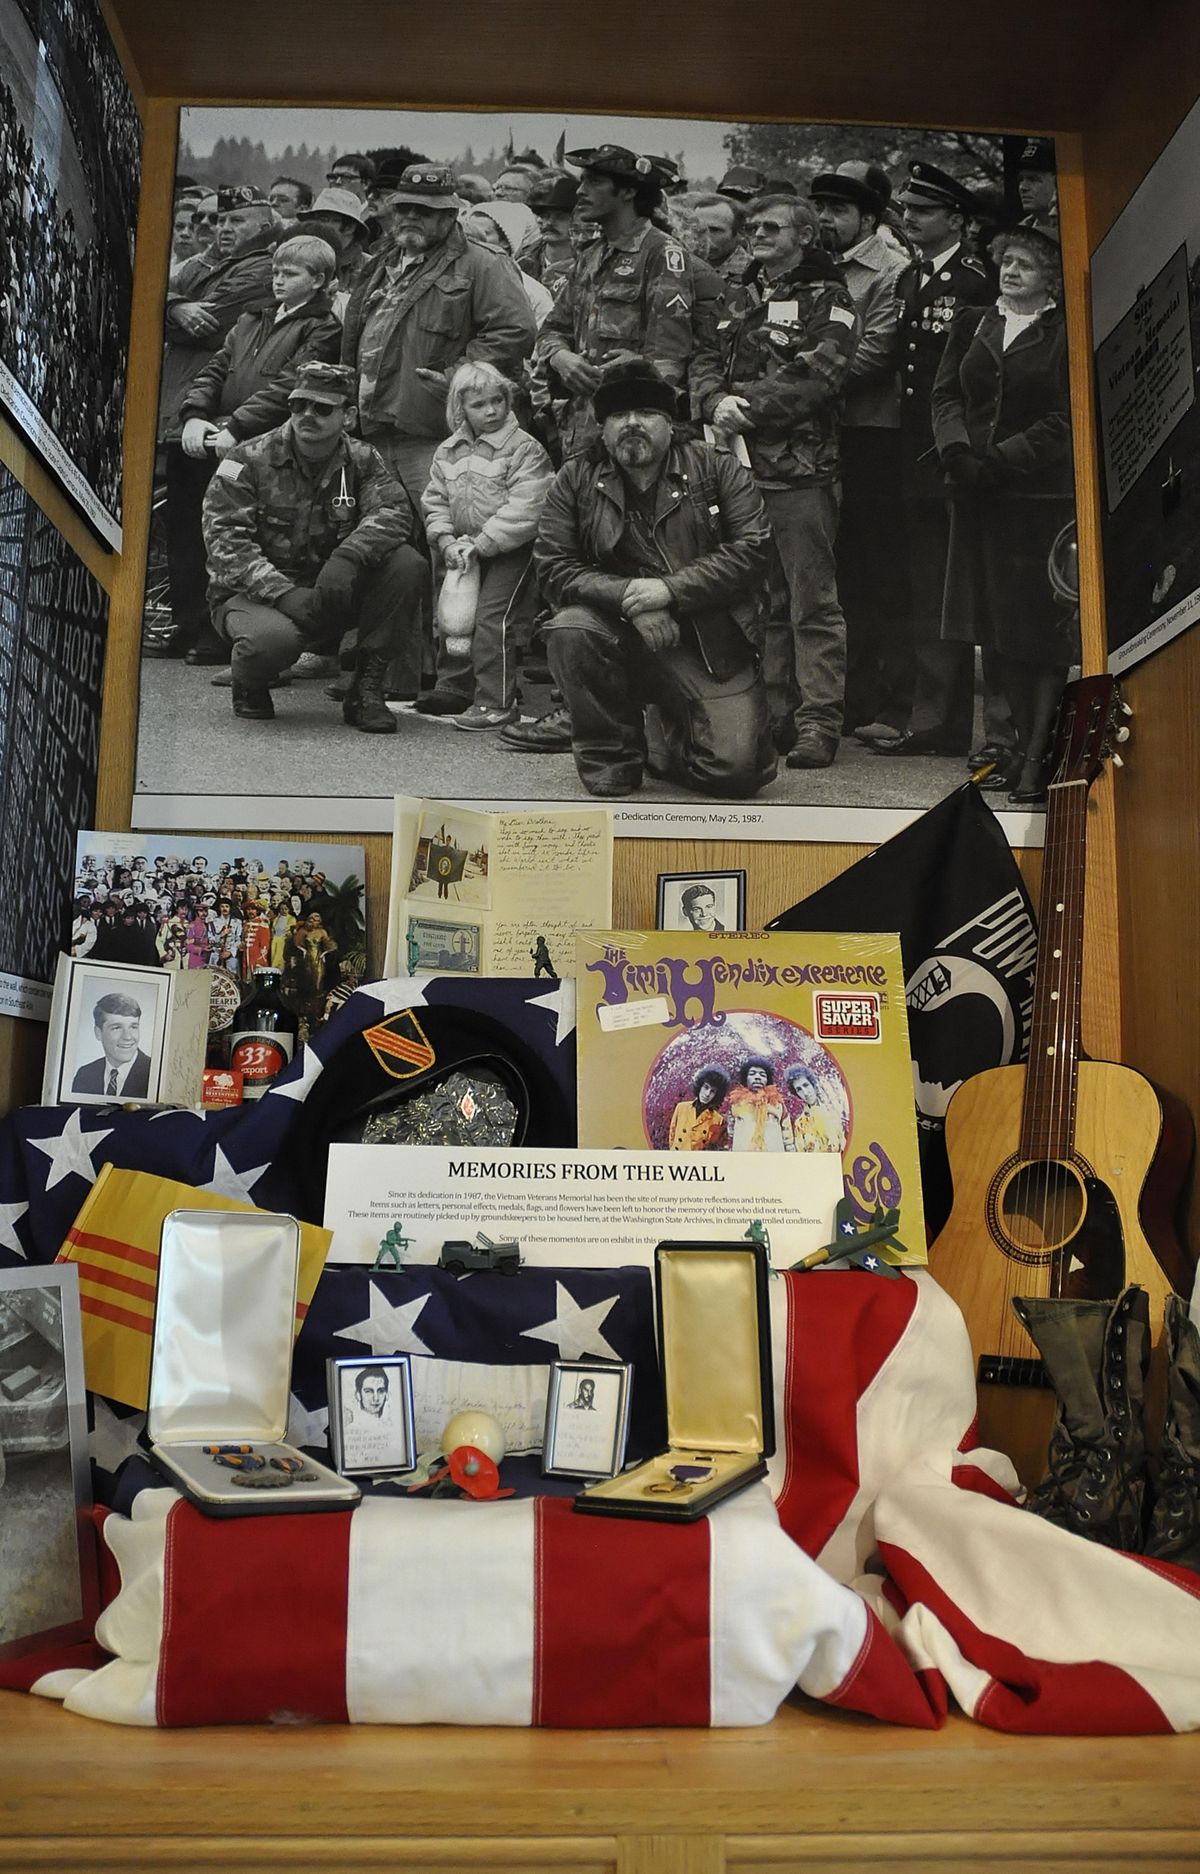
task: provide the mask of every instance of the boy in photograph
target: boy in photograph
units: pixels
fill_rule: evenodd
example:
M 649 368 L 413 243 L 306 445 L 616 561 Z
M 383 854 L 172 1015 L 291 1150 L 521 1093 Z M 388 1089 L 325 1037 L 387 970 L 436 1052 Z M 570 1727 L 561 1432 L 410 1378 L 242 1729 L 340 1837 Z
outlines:
M 98 999 L 93 1009 L 94 1030 L 101 1049 L 101 1056 L 78 1069 L 72 1083 L 72 1093 L 101 1094 L 115 1098 L 148 1098 L 150 1058 L 140 1047 L 141 1004 L 131 996 L 120 992 L 109 992 Z
M 681 912 L 692 930 L 699 932 L 723 932 L 726 926 L 716 918 L 716 896 L 711 887 L 702 883 L 696 883 L 686 888 L 681 894 L 680 903 Z

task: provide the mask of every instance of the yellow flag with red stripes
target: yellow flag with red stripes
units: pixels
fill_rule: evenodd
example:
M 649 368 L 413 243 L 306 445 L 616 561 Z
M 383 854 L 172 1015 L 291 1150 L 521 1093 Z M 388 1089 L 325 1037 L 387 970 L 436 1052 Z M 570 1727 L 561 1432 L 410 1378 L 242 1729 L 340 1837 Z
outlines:
M 75 1262 L 79 1270 L 86 1385 L 94 1391 L 142 1410 L 147 1407 L 160 1241 L 163 1221 L 178 1208 L 254 1211 L 257 1207 L 175 1181 L 105 1164 L 76 1218 L 59 1253 L 58 1260 Z M 301 1223 L 296 1332 L 301 1326 L 330 1247 L 332 1233 L 316 1225 Z

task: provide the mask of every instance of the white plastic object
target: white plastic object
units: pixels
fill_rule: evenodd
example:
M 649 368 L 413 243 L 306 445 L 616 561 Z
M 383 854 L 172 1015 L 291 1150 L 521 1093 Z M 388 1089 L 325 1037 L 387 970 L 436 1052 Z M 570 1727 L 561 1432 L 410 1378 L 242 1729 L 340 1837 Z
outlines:
M 449 654 L 462 656 L 469 653 L 474 630 L 481 582 L 481 570 L 477 559 L 473 557 L 464 571 L 447 568 L 439 595 L 437 607 L 437 625 Z

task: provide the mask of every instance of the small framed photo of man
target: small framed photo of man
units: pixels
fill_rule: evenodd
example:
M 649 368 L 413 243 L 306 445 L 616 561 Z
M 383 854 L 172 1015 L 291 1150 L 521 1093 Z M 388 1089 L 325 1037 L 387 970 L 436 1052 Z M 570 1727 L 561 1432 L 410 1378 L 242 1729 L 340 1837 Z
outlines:
M 330 1359 L 327 1363 L 330 1441 L 335 1469 L 344 1476 L 380 1477 L 411 1471 L 416 1462 L 412 1377 L 409 1355 L 389 1355 L 366 1360 L 359 1358 Z
M 666 873 L 658 875 L 656 928 L 665 931 L 697 932 L 703 934 L 744 930 L 746 911 L 746 871 Z
M 45 1267 L 0 1269 L 0 1658 L 15 1656 L 51 1639 L 62 1644 L 88 1638 L 98 1609 L 94 1550 L 87 1513 L 91 1502 L 78 1268 L 72 1263 Z
M 624 1463 L 629 1418 L 632 1366 L 626 1363 L 596 1363 L 557 1361 L 551 1367 L 543 1445 L 543 1474 L 594 1479 L 615 1476 Z
M 68 1101 L 81 1104 L 154 1104 L 165 1097 L 162 1087 L 172 984 L 171 972 L 64 958 L 60 960 L 54 991 L 43 1093 L 46 1102 Z

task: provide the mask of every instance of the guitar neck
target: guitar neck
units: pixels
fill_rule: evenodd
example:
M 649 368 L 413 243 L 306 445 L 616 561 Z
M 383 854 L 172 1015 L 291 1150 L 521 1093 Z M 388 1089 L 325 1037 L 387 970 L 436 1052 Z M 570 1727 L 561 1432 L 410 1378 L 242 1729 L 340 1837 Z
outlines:
M 1074 1142 L 1080 1031 L 1088 779 L 1081 778 L 1052 783 L 1049 789 L 1044 862 L 1039 914 L 1039 938 L 1020 1144 L 1021 1156 L 1030 1160 L 1069 1158 Z

